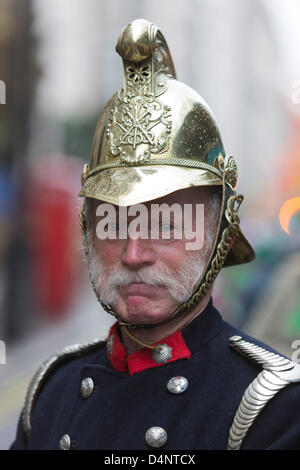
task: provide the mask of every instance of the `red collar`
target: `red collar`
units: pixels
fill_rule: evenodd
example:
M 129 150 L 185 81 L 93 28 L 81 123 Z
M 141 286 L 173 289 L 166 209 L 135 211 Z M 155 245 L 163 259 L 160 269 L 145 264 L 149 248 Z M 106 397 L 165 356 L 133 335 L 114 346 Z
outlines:
M 120 339 L 117 329 L 117 321 L 110 329 L 106 344 L 107 354 L 113 368 L 119 371 L 128 371 L 131 376 L 136 373 L 141 372 L 147 369 L 161 366 L 167 363 L 171 363 L 180 359 L 190 359 L 191 353 L 180 331 L 177 331 L 171 335 L 153 344 L 155 345 L 165 343 L 172 349 L 172 357 L 165 363 L 157 363 L 152 357 L 153 350 L 145 347 L 127 356 L 125 348 Z

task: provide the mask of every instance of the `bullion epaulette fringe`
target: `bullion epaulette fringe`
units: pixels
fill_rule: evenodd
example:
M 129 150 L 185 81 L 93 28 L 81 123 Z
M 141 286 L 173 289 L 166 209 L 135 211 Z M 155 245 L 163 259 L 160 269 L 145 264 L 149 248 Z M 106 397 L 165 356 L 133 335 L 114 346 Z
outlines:
M 278 354 L 273 353 L 253 343 L 244 340 L 239 336 L 232 336 L 229 340 L 232 347 L 264 368 L 251 383 L 246 390 L 243 396 L 230 429 L 227 447 L 228 450 L 239 450 L 244 439 L 252 424 L 266 404 L 282 389 L 290 383 L 300 381 L 300 365 Z
M 31 420 L 33 409 L 42 386 L 49 375 L 62 363 L 76 356 L 80 356 L 85 353 L 89 352 L 94 349 L 105 343 L 105 341 L 98 339 L 93 340 L 93 341 L 81 344 L 77 343 L 66 347 L 58 351 L 49 358 L 43 362 L 31 380 L 27 390 L 22 416 L 23 429 L 28 437 L 31 429 Z

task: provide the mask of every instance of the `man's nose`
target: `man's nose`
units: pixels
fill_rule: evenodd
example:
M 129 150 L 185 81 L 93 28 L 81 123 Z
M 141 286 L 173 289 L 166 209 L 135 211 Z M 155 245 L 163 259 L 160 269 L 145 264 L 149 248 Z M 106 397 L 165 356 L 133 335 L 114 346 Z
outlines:
M 126 245 L 123 252 L 121 256 L 121 260 L 123 264 L 124 264 L 129 268 L 134 269 L 138 269 L 155 263 L 156 258 L 155 254 L 153 250 L 146 246 L 145 241 L 140 238 L 132 239 L 133 238 L 128 238 Z

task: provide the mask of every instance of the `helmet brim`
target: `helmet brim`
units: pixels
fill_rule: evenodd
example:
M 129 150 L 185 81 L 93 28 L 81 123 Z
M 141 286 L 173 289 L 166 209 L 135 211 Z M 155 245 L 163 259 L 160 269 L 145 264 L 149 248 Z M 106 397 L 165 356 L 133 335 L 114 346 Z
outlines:
M 159 198 L 181 189 L 197 186 L 218 185 L 222 185 L 222 179 L 207 170 L 164 165 L 155 165 L 150 166 L 117 168 L 109 168 L 88 177 L 84 183 L 79 195 L 85 197 L 94 198 L 109 203 L 120 206 L 127 206 L 145 202 Z

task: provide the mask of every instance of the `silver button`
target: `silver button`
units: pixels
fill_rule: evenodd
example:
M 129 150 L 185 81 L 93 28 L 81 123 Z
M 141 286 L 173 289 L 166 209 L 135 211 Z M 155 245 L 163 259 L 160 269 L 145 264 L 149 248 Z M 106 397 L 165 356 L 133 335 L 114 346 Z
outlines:
M 68 434 L 64 434 L 66 435 L 63 435 L 59 442 L 59 446 L 60 450 L 69 450 L 71 446 L 71 442 L 70 438 Z
M 84 398 L 89 398 L 92 393 L 94 389 L 94 383 L 92 379 L 93 378 L 88 377 L 82 380 L 80 389 L 81 395 Z
M 167 363 L 170 358 L 171 360 L 172 356 L 172 348 L 166 344 L 157 344 L 156 347 L 157 345 L 160 349 L 159 350 L 155 349 L 153 350 L 152 357 L 155 361 L 155 362 L 159 364 L 162 363 Z
M 155 426 L 148 429 L 145 435 L 145 438 L 146 442 L 150 447 L 155 448 L 159 448 L 165 445 L 167 441 L 167 435 L 166 431 L 162 428 L 157 426 Z
M 188 381 L 185 377 L 181 376 L 175 376 L 168 381 L 167 386 L 168 391 L 173 394 L 180 394 L 186 391 L 188 387 Z

